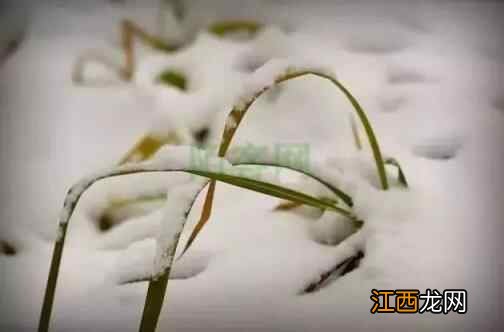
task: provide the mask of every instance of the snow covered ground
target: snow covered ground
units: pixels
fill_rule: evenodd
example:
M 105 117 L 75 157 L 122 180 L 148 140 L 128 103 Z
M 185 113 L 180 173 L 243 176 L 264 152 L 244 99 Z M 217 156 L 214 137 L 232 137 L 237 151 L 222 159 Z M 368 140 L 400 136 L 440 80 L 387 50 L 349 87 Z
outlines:
M 144 133 L 174 126 L 196 130 L 209 125 L 212 140 L 219 138 L 229 107 L 253 68 L 272 57 L 301 56 L 327 64 L 357 97 L 370 116 L 384 151 L 400 160 L 411 186 L 408 192 L 397 188 L 386 194 L 369 189 L 357 193 L 356 208 L 366 222 L 358 237 L 366 253 L 358 268 L 313 294 L 298 295 L 307 284 L 346 255 L 354 236 L 337 246 L 321 244 L 316 217 L 301 209 L 294 212 L 272 212 L 278 200 L 218 183 L 213 216 L 186 256 L 175 265 L 159 327 L 160 331 L 242 330 L 247 331 L 420 330 L 498 330 L 503 323 L 503 247 L 504 148 L 504 72 L 503 5 L 488 1 L 395 2 L 252 1 L 244 3 L 228 1 L 190 1 L 188 23 L 194 29 L 221 18 L 254 18 L 269 24 L 253 41 L 222 40 L 201 31 L 189 47 L 174 55 L 164 55 L 141 47 L 138 70 L 133 83 L 91 87 L 75 87 L 71 81 L 72 66 L 78 56 L 88 49 L 101 49 L 111 56 L 119 55 L 118 21 L 127 16 L 154 32 L 157 2 L 97 1 L 63 4 L 57 0 L 34 4 L 19 2 L 30 8 L 29 25 L 20 48 L 0 66 L 0 119 L 1 179 L 0 240 L 9 242 L 18 250 L 14 256 L 0 254 L 0 331 L 36 330 L 56 228 L 56 222 L 67 188 L 85 175 L 115 164 Z M 162 189 L 186 179 L 181 175 L 146 175 L 97 184 L 85 195 L 71 224 L 51 323 L 54 331 L 136 331 L 145 297 L 146 283 L 117 286 L 118 271 L 149 261 L 147 241 L 129 245 L 158 231 L 161 209 L 101 233 L 92 221 L 108 199 L 141 186 Z M 240 147 L 250 142 L 270 149 L 281 143 L 309 144 L 310 158 L 336 158 L 354 154 L 348 116 L 351 109 L 347 100 L 325 81 L 309 78 L 297 80 L 263 97 L 249 112 L 233 143 Z M 468 314 L 432 315 L 370 314 L 372 289 L 468 289 Z M 153 83 L 155 76 L 169 65 L 189 73 L 189 92 L 185 94 Z M 113 79 L 113 75 L 98 66 L 89 66 L 89 77 Z M 198 220 L 202 196 L 190 215 L 190 227 Z

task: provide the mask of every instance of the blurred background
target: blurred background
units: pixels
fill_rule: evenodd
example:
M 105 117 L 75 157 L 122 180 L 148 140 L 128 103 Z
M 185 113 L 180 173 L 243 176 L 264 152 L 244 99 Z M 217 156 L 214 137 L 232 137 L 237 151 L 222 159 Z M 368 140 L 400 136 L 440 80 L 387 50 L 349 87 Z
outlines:
M 269 59 L 302 56 L 329 65 L 350 88 L 368 112 L 385 149 L 401 160 L 423 197 L 422 220 L 369 241 L 373 253 L 355 280 L 349 277 L 323 294 L 297 300 L 293 295 L 310 273 L 300 271 L 301 263 L 320 270 L 316 262 L 327 264 L 333 248 L 309 246 L 299 264 L 288 263 L 296 243 L 306 244 L 305 218 L 296 214 L 294 230 L 283 229 L 292 219 L 256 212 L 273 207 L 271 201 L 258 200 L 244 217 L 245 235 L 236 223 L 243 213 L 238 206 L 228 209 L 221 207 L 242 196 L 226 187 L 213 219 L 222 226 L 209 226 L 182 273 L 198 277 L 175 281 L 160 330 L 187 331 L 237 329 L 253 331 L 405 330 L 474 330 L 497 331 L 502 326 L 504 205 L 504 177 L 502 173 L 504 162 L 504 5 L 498 1 L 313 1 L 291 0 L 237 1 L 227 0 L 143 1 L 121 0 L 58 1 L 0 0 L 0 330 L 11 331 L 35 331 L 59 211 L 67 189 L 84 175 L 115 164 L 147 133 L 177 134 L 182 143 L 208 145 L 217 143 L 227 113 L 244 80 Z M 54 318 L 55 331 L 134 331 L 139 317 L 146 285 L 117 287 L 108 283 L 122 251 L 135 240 L 102 225 L 98 217 L 115 196 L 146 184 L 161 192 L 174 180 L 166 176 L 152 176 L 96 186 L 81 207 L 70 238 L 70 248 Z M 264 97 L 239 133 L 236 144 L 308 143 L 314 158 L 336 152 L 347 153 L 348 116 L 330 110 L 349 109 L 348 103 L 324 83 L 309 79 L 276 89 Z M 369 317 L 369 289 L 382 287 L 397 288 L 467 288 L 470 307 L 466 315 Z M 134 44 L 136 65 L 130 80 L 124 80 L 119 69 L 126 65 L 121 37 L 123 18 L 170 45 L 183 45 L 177 52 L 166 54 L 136 40 Z M 217 37 L 208 27 L 223 20 L 260 23 L 259 31 Z M 149 205 L 115 213 L 112 225 L 127 218 L 156 218 L 159 205 Z M 158 74 L 170 66 L 185 74 L 184 90 L 159 84 Z M 76 80 L 77 62 L 84 58 L 92 59 Z M 258 258 L 252 255 L 252 243 L 265 245 Z M 271 271 L 278 270 L 294 271 L 291 277 Z M 227 278 L 214 271 L 234 271 Z M 268 226 L 278 218 L 286 225 Z M 250 267 L 259 271 L 243 278 Z M 97 299 L 107 293 L 109 299 Z

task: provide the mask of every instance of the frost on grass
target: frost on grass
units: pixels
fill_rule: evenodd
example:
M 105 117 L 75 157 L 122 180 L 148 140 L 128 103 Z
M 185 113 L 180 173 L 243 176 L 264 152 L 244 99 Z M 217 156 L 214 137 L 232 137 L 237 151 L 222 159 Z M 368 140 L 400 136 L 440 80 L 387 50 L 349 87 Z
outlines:
M 238 166 L 234 166 L 226 159 L 210 155 L 205 151 L 192 146 L 165 146 L 158 151 L 153 159 L 144 162 L 131 164 L 125 164 L 119 167 L 106 169 L 95 173 L 83 179 L 70 188 L 65 199 L 64 206 L 60 215 L 60 229 L 59 240 L 64 234 L 64 229 L 74 210 L 78 200 L 81 196 L 91 185 L 99 180 L 111 177 L 137 173 L 149 172 L 178 171 L 183 172 L 200 171 L 232 175 L 241 174 L 241 168 Z M 141 196 L 144 188 L 140 187 L 137 192 L 132 191 L 128 195 L 136 197 Z M 202 159 L 205 162 L 197 162 Z
M 462 147 L 462 141 L 461 137 L 455 135 L 453 136 L 446 136 L 445 136 L 429 138 L 430 139 L 425 139 L 418 143 L 413 147 L 413 153 L 418 156 L 420 156 L 428 159 L 441 160 L 446 160 L 454 158 Z
M 70 188 L 68 192 L 64 202 L 64 206 L 60 214 L 59 220 L 61 225 L 67 224 L 70 218 L 76 203 L 79 198 L 82 194 L 91 184 L 99 179 L 102 174 L 106 174 L 110 172 L 110 170 L 106 170 L 102 172 L 98 172 L 95 174 L 84 178 L 76 184 Z M 62 233 L 61 227 L 58 232 L 57 239 L 61 239 Z
M 232 175 L 240 171 L 238 166 L 232 166 L 226 159 L 215 157 L 209 159 L 215 162 L 200 167 L 195 165 L 193 161 L 194 154 L 200 154 L 206 152 L 189 146 L 173 146 L 162 148 L 151 161 L 134 164 L 128 164 L 112 169 L 99 172 L 82 180 L 71 188 L 65 201 L 60 223 L 58 240 L 63 238 L 67 223 L 80 197 L 87 188 L 97 181 L 111 176 L 153 171 L 183 171 L 200 170 L 210 172 L 218 172 Z M 153 276 L 158 276 L 168 270 L 171 266 L 178 241 L 190 209 L 197 195 L 208 182 L 208 179 L 198 178 L 192 182 L 172 188 L 167 194 L 168 199 L 164 209 L 163 218 L 161 222 L 161 229 L 157 241 L 156 256 L 154 262 Z M 131 272 L 141 275 L 147 273 L 145 268 L 141 268 L 139 272 Z M 136 277 L 127 273 L 120 273 L 129 279 Z M 120 277 L 120 282 L 124 277 Z

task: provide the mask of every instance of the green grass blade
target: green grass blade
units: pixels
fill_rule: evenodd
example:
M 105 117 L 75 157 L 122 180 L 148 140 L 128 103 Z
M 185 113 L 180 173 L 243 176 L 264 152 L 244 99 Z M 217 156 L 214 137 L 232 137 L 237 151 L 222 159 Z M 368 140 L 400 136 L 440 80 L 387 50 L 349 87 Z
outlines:
M 351 218 L 351 213 L 348 211 L 338 207 L 333 203 L 323 199 L 319 199 L 309 195 L 287 188 L 266 182 L 251 179 L 227 174 L 223 174 L 201 171 L 189 171 L 190 173 L 206 177 L 239 187 L 262 193 L 271 196 L 323 209 L 329 209 L 340 213 Z
M 141 332 L 155 332 L 164 301 L 169 278 L 169 272 L 164 274 L 156 280 L 149 281 L 149 284 L 145 302 L 139 330 Z
M 343 191 L 330 183 L 321 177 L 315 174 L 313 174 L 300 167 L 296 167 L 292 165 L 277 164 L 269 162 L 262 162 L 260 161 L 250 162 L 233 162 L 233 165 L 252 165 L 265 166 L 288 169 L 302 174 L 315 180 L 323 185 L 333 193 L 339 198 L 349 207 L 353 207 L 353 201 L 351 197 Z
M 280 73 L 272 85 L 260 87 L 253 95 L 253 96 L 242 105 L 234 105 L 226 120 L 237 125 L 229 127 L 226 126 L 223 132 L 218 154 L 221 158 L 225 156 L 233 138 L 243 118 L 251 106 L 260 96 L 274 87 L 284 82 L 307 75 L 311 75 L 328 80 L 340 90 L 350 102 L 365 130 L 372 151 L 381 185 L 383 191 L 389 188 L 388 180 L 386 176 L 385 167 L 380 147 L 373 129 L 365 112 L 356 99 L 343 84 L 333 77 L 325 73 L 313 70 L 289 70 L 285 73 Z M 193 232 L 190 237 L 191 241 L 186 246 L 183 252 L 184 253 L 188 250 L 191 244 L 208 221 L 210 217 L 215 187 L 214 183 L 206 195 L 204 206 L 205 208 Z
M 223 37 L 229 34 L 233 33 L 242 32 L 246 32 L 252 35 L 257 33 L 262 27 L 262 24 L 254 21 L 238 20 L 233 20 L 231 21 L 221 21 L 213 23 L 208 27 L 208 31 L 216 36 Z
M 207 192 L 200 218 L 198 222 L 191 233 L 189 238 L 185 245 L 184 249 L 178 258 L 181 258 L 190 247 L 197 237 L 211 216 L 211 212 L 215 190 L 216 181 L 212 181 Z M 324 185 L 343 201 L 349 207 L 353 206 L 352 198 L 346 193 L 332 185 L 328 182 L 317 176 L 312 174 L 301 168 L 296 168 L 292 166 L 280 165 L 264 162 L 242 162 L 244 163 L 237 162 L 232 164 L 237 165 L 256 165 L 286 168 L 303 174 L 316 180 Z M 303 205 L 304 203 L 297 201 L 297 204 Z
M 178 230 L 170 241 L 167 247 L 166 257 L 169 257 L 169 262 L 158 275 L 154 275 L 149 282 L 149 285 L 139 329 L 140 332 L 155 332 L 162 309 L 163 303 L 165 299 L 167 286 L 173 262 L 176 249 L 183 229 L 187 220 L 188 215 L 198 196 L 208 182 L 208 181 L 202 183 L 192 195 L 191 200 L 183 204 L 184 213 Z
M 68 191 L 63 210 L 60 217 L 58 237 L 55 244 L 39 323 L 39 332 L 47 332 L 49 325 L 60 267 L 68 225 L 78 202 L 85 191 L 96 182 L 104 179 L 131 174 L 159 172 L 184 172 L 207 177 L 214 181 L 218 180 L 239 187 L 281 198 L 303 203 L 315 207 L 329 209 L 354 219 L 353 215 L 348 211 L 337 206 L 333 203 L 286 188 L 269 183 L 223 173 L 203 171 L 197 169 L 185 168 L 177 168 L 157 166 L 147 162 L 146 163 L 130 164 L 125 165 L 99 173 L 76 184 Z
M 410 186 L 409 185 L 403 170 L 398 161 L 394 158 L 388 158 L 385 160 L 385 164 L 395 166 L 398 170 L 398 177 L 399 183 L 401 183 L 404 187 L 408 188 Z
M 49 329 L 50 319 L 52 311 L 54 300 L 55 293 L 60 266 L 64 245 L 66 235 L 66 231 L 67 225 L 61 225 L 60 223 L 59 230 L 60 234 L 59 238 L 55 243 L 53 251 L 49 273 L 40 317 L 38 329 L 38 332 L 47 332 Z
M 275 84 L 276 84 L 307 75 L 312 75 L 329 80 L 331 82 L 342 92 L 352 105 L 360 121 L 364 128 L 372 151 L 381 185 L 383 190 L 387 190 L 389 187 L 388 181 L 386 175 L 383 157 L 375 134 L 370 122 L 365 112 L 357 100 L 341 82 L 335 78 L 327 74 L 309 70 L 301 71 L 286 74 L 278 79 Z
M 357 150 L 362 150 L 362 144 L 359 133 L 358 129 L 357 124 L 353 115 L 354 114 L 350 114 L 350 123 L 352 132 L 354 139 L 354 143 L 356 147 Z
M 242 105 L 235 105 L 228 116 L 236 125 L 225 129 L 223 133 L 219 150 L 219 156 L 224 156 L 229 148 L 233 137 L 247 111 L 260 96 L 275 86 L 287 81 L 309 75 L 311 75 L 328 80 L 336 86 L 345 96 L 350 102 L 365 130 L 372 151 L 381 185 L 384 190 L 388 190 L 388 181 L 386 175 L 382 154 L 373 129 L 366 114 L 356 99 L 343 84 L 333 77 L 325 73 L 312 70 L 291 70 L 286 73 L 281 73 L 276 79 L 272 85 L 261 88 L 246 102 Z

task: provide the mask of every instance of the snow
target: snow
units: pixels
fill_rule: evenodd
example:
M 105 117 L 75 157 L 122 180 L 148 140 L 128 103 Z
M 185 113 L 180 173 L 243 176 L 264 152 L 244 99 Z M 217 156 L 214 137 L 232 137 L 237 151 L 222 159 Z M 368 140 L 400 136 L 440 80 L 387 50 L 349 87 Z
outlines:
M 327 211 L 313 224 L 310 230 L 315 240 L 323 244 L 336 245 L 344 240 L 356 230 L 352 223 L 349 219 L 337 214 Z
M 278 144 L 309 144 L 310 169 L 353 197 L 354 212 L 366 222 L 356 231 L 336 214 L 302 206 L 291 211 L 273 211 L 279 200 L 218 183 L 212 217 L 190 250 L 174 264 L 159 327 L 159 331 L 244 330 L 249 331 L 412 330 L 496 330 L 502 323 L 502 244 L 503 150 L 500 145 L 504 139 L 502 33 L 502 5 L 493 2 L 337 3 L 195 1 L 189 3 L 187 27 L 193 32 L 216 18 L 259 18 L 268 25 L 251 41 L 221 39 L 201 31 L 181 52 L 166 56 L 138 45 L 138 67 L 132 84 L 119 84 L 113 74 L 101 66 L 89 65 L 84 77 L 107 85 L 72 86 L 72 65 L 87 49 L 98 50 L 111 59 L 119 58 L 118 21 L 126 16 L 155 32 L 157 1 L 110 3 L 96 0 L 63 5 L 58 1 L 32 4 L 30 24 L 21 47 L 0 65 L 0 146 L 2 151 L 0 241 L 8 241 L 18 250 L 15 256 L 0 255 L 0 330 L 36 330 L 61 204 L 68 188 L 83 176 L 101 169 L 110 170 L 138 139 L 146 134 L 163 138 L 175 131 L 190 145 L 194 131 L 208 126 L 211 146 L 219 142 L 227 116 L 238 96 L 244 97 L 269 84 L 289 67 L 322 66 L 321 70 L 333 72 L 358 99 L 370 117 L 384 154 L 399 160 L 411 186 L 406 190 L 396 182 L 396 169 L 389 169 L 391 191 L 380 191 L 374 163 L 365 139 L 361 153 L 355 149 L 347 119 L 352 106 L 331 84 L 309 75 L 281 86 L 273 95 L 260 97 L 244 118 L 228 153 L 231 164 L 250 157 L 238 150 L 250 144 L 267 150 L 257 158 L 272 162 Z M 177 174 L 132 175 L 97 182 L 82 197 L 69 226 L 51 326 L 54 331 L 136 331 L 146 294 L 146 283 L 118 284 L 153 273 L 156 256 L 159 268 L 168 266 L 173 236 L 180 230 L 184 207 L 196 190 L 195 175 Z M 371 289 L 417 288 L 464 288 L 469 291 L 467 315 L 369 315 Z M 111 200 L 168 192 L 167 207 L 146 211 L 101 233 L 95 226 L 97 219 Z M 328 269 L 361 249 L 365 254 L 358 268 L 311 295 L 299 295 L 300 291 Z M 284 170 L 262 177 L 320 197 L 331 193 L 316 181 Z M 189 166 L 194 148 L 168 147 L 144 167 L 154 168 L 164 163 Z M 156 74 L 170 67 L 187 73 L 189 88 L 185 93 L 155 83 Z M 203 193 L 197 199 L 180 236 L 179 251 L 200 216 Z
M 447 135 L 445 132 L 445 136 L 435 137 L 430 138 L 420 142 L 413 147 L 413 153 L 426 158 L 437 159 L 449 159 L 454 158 L 459 151 L 463 144 L 463 139 L 455 135 Z
M 244 111 L 247 105 L 251 103 L 255 97 L 257 95 L 261 92 L 269 89 L 279 80 L 288 75 L 305 72 L 312 72 L 331 77 L 336 78 L 335 74 L 329 65 L 321 65 L 320 57 L 316 59 L 288 57 L 282 58 L 274 58 L 270 60 L 253 72 L 251 76 L 244 82 L 243 90 L 235 102 L 236 110 L 240 111 Z
M 102 249 L 117 250 L 124 249 L 137 242 L 141 242 L 147 239 L 153 239 L 158 232 L 160 227 L 160 223 L 162 215 L 158 209 L 157 211 L 135 218 L 135 222 L 132 223 L 128 222 L 117 225 L 113 232 L 107 233 L 102 237 L 100 247 Z
M 171 267 L 180 235 L 187 220 L 187 216 L 198 194 L 210 180 L 201 180 L 190 184 L 185 185 L 181 188 L 177 186 L 168 193 L 169 198 L 164 208 L 164 214 L 162 222 L 162 226 L 157 239 L 157 247 L 153 273 L 154 278 L 158 277 Z

